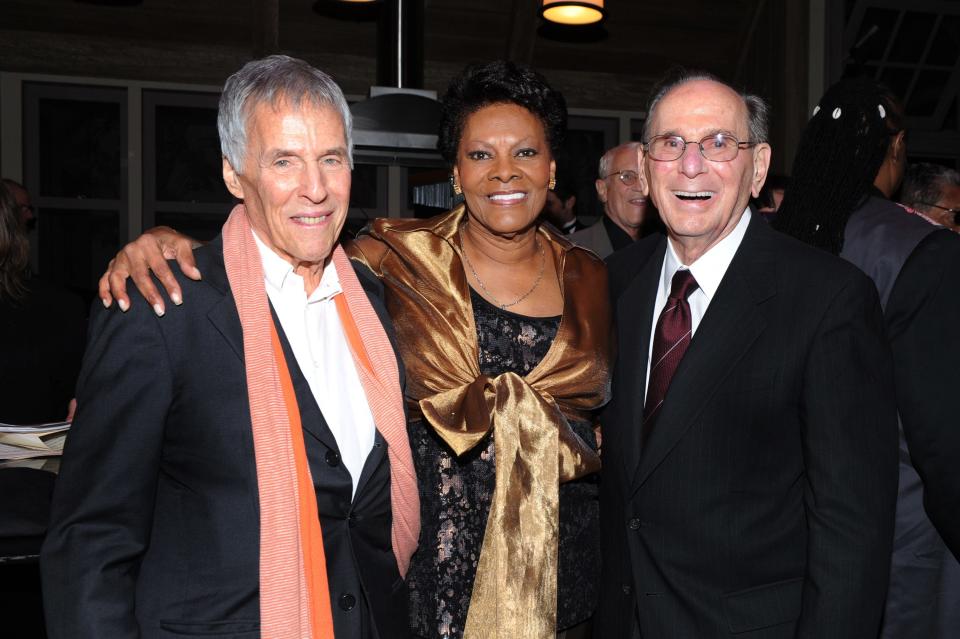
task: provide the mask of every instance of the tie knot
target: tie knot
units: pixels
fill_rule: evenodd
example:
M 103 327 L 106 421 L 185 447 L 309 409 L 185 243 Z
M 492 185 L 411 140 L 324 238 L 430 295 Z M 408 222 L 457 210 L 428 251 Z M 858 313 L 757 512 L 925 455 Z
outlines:
M 677 270 L 672 279 L 670 298 L 677 299 L 686 300 L 692 292 L 699 288 L 699 286 L 692 274 L 690 270 Z

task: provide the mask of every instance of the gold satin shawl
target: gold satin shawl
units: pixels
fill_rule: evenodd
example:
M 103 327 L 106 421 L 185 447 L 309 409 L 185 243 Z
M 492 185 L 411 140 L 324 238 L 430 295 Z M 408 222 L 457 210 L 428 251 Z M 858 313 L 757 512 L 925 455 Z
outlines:
M 474 447 L 491 429 L 495 431 L 495 486 L 467 618 L 464 639 L 553 639 L 556 634 L 559 482 L 569 481 L 599 470 L 599 456 L 573 432 L 566 418 L 585 419 L 589 410 L 603 405 L 610 396 L 609 370 L 612 347 L 606 271 L 600 259 L 541 228 L 541 237 L 562 276 L 563 313 L 555 339 L 543 359 L 525 378 L 511 371 L 492 378 L 480 373 L 476 330 L 468 285 L 461 261 L 457 231 L 465 215 L 464 206 L 429 220 L 375 220 L 369 233 L 386 248 L 382 256 L 366 255 L 355 244 L 347 249 L 351 256 L 368 265 L 382 280 L 407 374 L 407 396 L 410 407 L 423 416 L 458 456 Z

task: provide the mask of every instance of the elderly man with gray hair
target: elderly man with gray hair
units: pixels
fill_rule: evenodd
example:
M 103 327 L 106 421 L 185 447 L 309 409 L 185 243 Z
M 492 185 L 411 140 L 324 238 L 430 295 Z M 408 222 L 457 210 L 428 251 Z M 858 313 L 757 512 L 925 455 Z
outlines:
M 644 228 L 649 225 L 652 206 L 648 206 L 648 201 L 641 191 L 637 161 L 639 142 L 630 142 L 608 149 L 599 160 L 598 175 L 595 184 L 598 196 L 604 207 L 604 215 L 599 221 L 586 228 L 572 234 L 569 239 L 576 244 L 591 249 L 601 258 L 605 258 L 617 250 L 631 245 L 643 235 Z
M 419 506 L 401 396 L 401 375 L 377 278 L 361 266 L 352 266 L 337 242 L 348 210 L 351 175 L 350 112 L 340 89 L 329 76 L 301 61 L 281 55 L 248 63 L 226 81 L 218 115 L 225 184 L 239 200 L 218 239 L 194 252 L 204 280 L 189 279 L 174 267 L 175 277 L 192 304 L 169 306 L 163 322 L 134 299 L 127 314 L 95 304 L 78 394 L 79 408 L 66 448 L 41 561 L 48 632 L 53 639 L 187 636 L 382 639 L 406 637 L 406 593 L 403 578 L 419 532 Z
M 906 169 L 901 190 L 901 202 L 923 214 L 934 221 L 956 232 L 960 232 L 960 172 L 945 166 L 929 163 L 912 163 Z

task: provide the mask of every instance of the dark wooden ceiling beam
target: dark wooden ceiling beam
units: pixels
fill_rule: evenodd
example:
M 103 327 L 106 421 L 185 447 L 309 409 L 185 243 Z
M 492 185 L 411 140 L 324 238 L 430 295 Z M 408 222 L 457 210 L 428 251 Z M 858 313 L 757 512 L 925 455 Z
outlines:
M 536 30 L 540 4 L 538 0 L 512 0 L 511 27 L 508 38 L 505 55 L 506 59 L 526 65 L 532 64 L 534 49 L 537 38 Z
M 279 0 L 253 0 L 251 28 L 252 34 L 252 54 L 255 59 L 279 52 Z

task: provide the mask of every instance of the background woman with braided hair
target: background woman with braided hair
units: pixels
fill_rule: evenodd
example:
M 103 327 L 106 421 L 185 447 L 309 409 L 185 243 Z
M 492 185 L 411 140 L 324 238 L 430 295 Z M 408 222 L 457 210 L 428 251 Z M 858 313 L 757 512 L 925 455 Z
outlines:
M 960 636 L 960 494 L 960 435 L 955 398 L 960 345 L 954 330 L 960 319 L 960 237 L 911 210 L 890 201 L 903 178 L 906 160 L 905 110 L 887 88 L 865 77 L 840 81 L 825 93 L 804 131 L 793 168 L 793 174 L 775 225 L 784 232 L 853 262 L 874 280 L 879 292 L 895 365 L 897 401 L 900 418 L 900 477 L 890 581 L 882 638 Z

